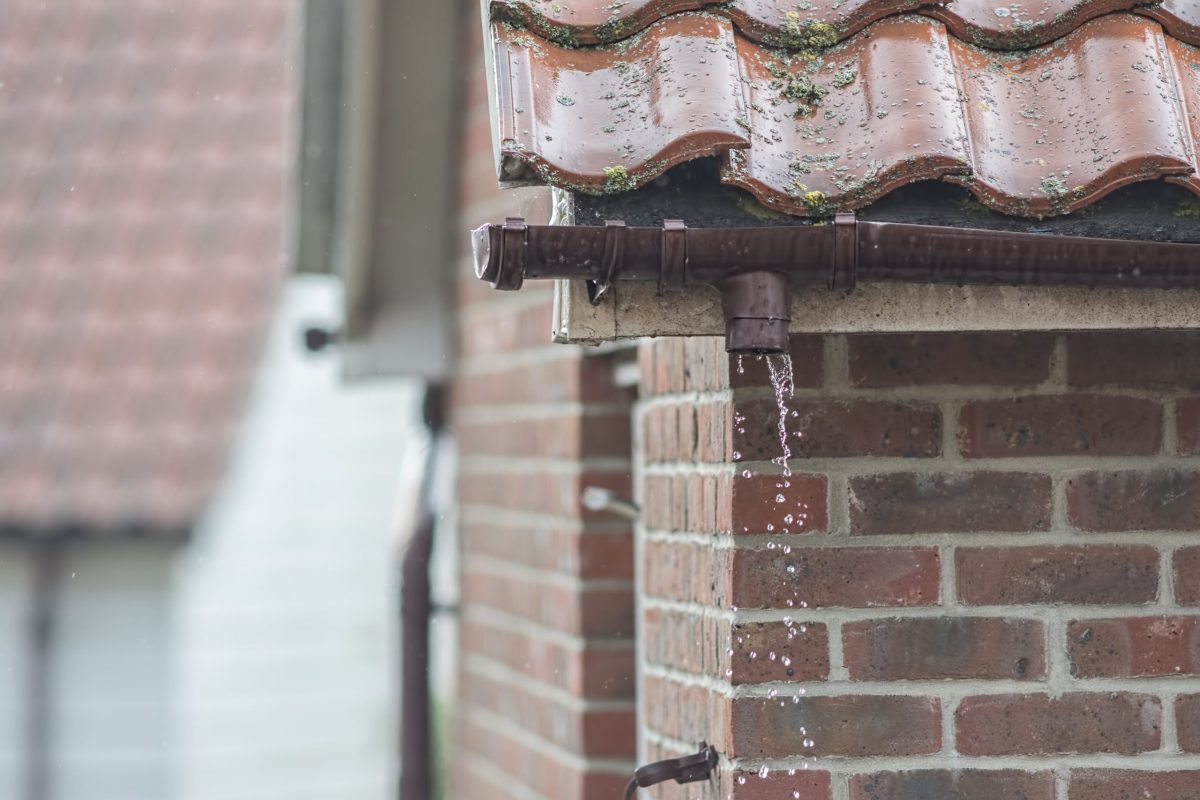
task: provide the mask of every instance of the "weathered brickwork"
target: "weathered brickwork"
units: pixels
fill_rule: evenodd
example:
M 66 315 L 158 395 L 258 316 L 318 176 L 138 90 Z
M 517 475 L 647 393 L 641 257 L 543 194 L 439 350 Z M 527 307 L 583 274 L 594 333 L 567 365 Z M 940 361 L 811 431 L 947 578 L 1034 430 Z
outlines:
M 630 524 L 583 510 L 579 502 L 583 486 L 602 486 L 630 497 L 630 392 L 614 385 L 612 357 L 550 343 L 551 287 L 530 284 L 522 293 L 497 293 L 473 277 L 465 235 L 458 282 L 460 358 L 452 392 L 452 421 L 459 452 L 458 521 L 461 562 L 460 660 L 449 797 L 515 800 L 608 800 L 620 796 L 634 767 L 636 736 L 633 556 Z M 500 191 L 496 187 L 481 55 L 470 68 L 461 171 L 460 230 L 519 213 L 544 223 L 550 205 L 545 190 Z M 479 52 L 477 4 L 471 4 L 470 31 Z M 721 420 L 705 423 L 723 429 Z
M 780 473 L 776 407 L 764 363 L 744 358 L 744 372 L 722 357 L 719 339 L 656 340 L 640 346 L 641 388 L 635 415 L 642 535 L 643 759 L 690 751 L 703 738 L 722 752 L 722 772 L 710 785 L 655 789 L 655 797 L 808 800 L 1185 800 L 1200 797 L 1200 354 L 1197 333 L 941 334 L 793 337 L 796 389 L 787 406 L 792 475 Z

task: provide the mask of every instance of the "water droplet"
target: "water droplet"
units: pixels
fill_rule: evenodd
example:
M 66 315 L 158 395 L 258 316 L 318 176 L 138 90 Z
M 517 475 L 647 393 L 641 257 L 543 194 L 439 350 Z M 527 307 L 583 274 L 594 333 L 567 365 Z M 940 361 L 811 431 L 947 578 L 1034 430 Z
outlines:
M 795 574 L 797 570 L 796 565 L 792 564 L 787 566 L 787 572 L 790 574 Z
M 782 665 L 786 667 L 791 665 L 792 662 L 790 658 L 786 656 L 782 656 L 781 661 Z
M 758 775 L 760 779 L 764 779 L 768 777 L 770 770 L 765 764 L 759 769 Z
M 757 652 L 753 650 L 749 652 L 749 658 L 754 661 L 757 657 Z
M 751 471 L 747 469 L 742 472 L 742 477 L 748 479 L 752 476 L 752 475 Z
M 735 450 L 732 454 L 733 461 L 737 461 L 741 460 L 742 456 L 740 452 Z
M 807 738 L 803 740 L 803 746 L 808 749 L 814 748 L 815 742 L 811 739 Z
M 736 782 L 740 785 L 744 785 L 746 782 L 746 777 L 743 775 L 739 775 Z M 741 371 L 740 369 L 739 367 L 739 371 Z M 740 355 L 739 358 L 740 361 Z

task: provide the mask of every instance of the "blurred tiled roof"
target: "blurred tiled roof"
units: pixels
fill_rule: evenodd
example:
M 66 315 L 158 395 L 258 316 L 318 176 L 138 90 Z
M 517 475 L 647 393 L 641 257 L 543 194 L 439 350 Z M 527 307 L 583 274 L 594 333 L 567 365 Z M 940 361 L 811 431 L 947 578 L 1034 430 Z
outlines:
M 770 208 L 805 217 L 864 207 L 896 188 L 919 180 L 942 179 L 965 184 L 984 204 L 1010 215 L 1038 217 L 1072 212 L 1131 182 L 1168 179 L 1200 192 L 1200 48 L 1200 3 L 1195 0 L 1027 0 L 1010 3 L 991 0 L 728 0 L 492 0 L 492 29 L 503 180 L 548 182 L 585 193 L 608 194 L 636 189 L 675 164 L 706 155 L 723 158 L 722 181 L 744 187 Z
M 175 533 L 188 530 L 216 486 L 257 358 L 283 264 L 287 3 L 276 0 L 190 0 L 184 4 L 152 0 L 17 0 L 0 7 L 0 529 L 35 534 L 46 531 Z

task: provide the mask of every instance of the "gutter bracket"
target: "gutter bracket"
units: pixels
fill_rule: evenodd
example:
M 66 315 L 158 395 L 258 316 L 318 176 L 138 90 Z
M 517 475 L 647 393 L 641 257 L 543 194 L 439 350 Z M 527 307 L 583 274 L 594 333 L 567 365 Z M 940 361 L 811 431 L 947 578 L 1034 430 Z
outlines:
M 669 219 L 663 221 L 660 272 L 658 284 L 658 294 L 662 295 L 669 291 L 682 291 L 686 286 L 687 252 L 687 225 L 681 220 Z
M 527 226 L 523 218 L 511 217 L 506 219 L 502 229 L 499 267 L 491 285 L 498 290 L 519 290 L 523 284 L 526 265 L 526 256 Z
M 604 277 L 600 280 L 587 280 L 588 301 L 594 306 L 599 305 L 615 279 L 618 270 L 624 259 L 626 222 L 617 220 L 607 220 L 605 224 L 604 247 L 601 267 Z
M 853 292 L 857 284 L 858 260 L 858 229 L 856 216 L 853 212 L 837 214 L 834 221 L 834 261 L 829 283 L 829 289 L 849 293 Z

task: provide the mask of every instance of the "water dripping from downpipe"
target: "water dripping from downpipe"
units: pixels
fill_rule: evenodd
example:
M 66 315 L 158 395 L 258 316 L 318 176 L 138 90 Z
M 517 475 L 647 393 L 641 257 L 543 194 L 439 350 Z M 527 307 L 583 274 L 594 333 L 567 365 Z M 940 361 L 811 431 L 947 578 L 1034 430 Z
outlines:
M 792 361 L 789 352 L 780 354 L 770 354 L 766 356 L 767 365 L 771 383 L 774 390 L 776 405 L 778 412 L 778 431 L 781 453 L 773 462 L 782 466 L 784 477 L 791 477 L 790 464 L 791 449 L 788 442 L 787 421 L 789 412 L 786 401 L 794 396 L 794 378 Z
M 795 394 L 794 369 L 790 354 L 786 352 L 754 356 L 765 361 L 773 392 L 778 417 L 775 423 L 779 447 L 778 455 L 769 460 L 781 470 L 775 484 L 777 492 L 773 499 L 772 513 L 764 531 L 752 531 L 743 526 L 742 533 L 765 533 L 772 538 L 766 542 L 766 549 L 781 553 L 784 585 L 792 587 L 791 597 L 785 600 L 788 610 L 783 618 L 787 637 L 786 643 L 766 652 L 751 649 L 745 655 L 751 663 L 765 661 L 782 666 L 791 678 L 794 657 L 793 646 L 801 647 L 810 625 L 805 621 L 794 619 L 793 615 L 809 607 L 801 597 L 800 583 L 804 574 L 792 556 L 793 548 L 787 536 L 806 533 L 808 522 L 808 505 L 791 497 L 792 480 L 790 439 L 804 436 L 802 431 L 789 432 L 789 420 L 797 420 L 799 414 L 788 407 Z M 801 704 L 807 689 L 797 684 L 790 688 L 769 688 L 763 702 L 778 702 L 781 707 Z M 791 778 L 809 769 L 809 757 L 816 745 L 811 733 L 801 725 L 799 732 L 802 738 L 801 764 L 786 768 L 786 776 Z M 778 771 L 773 779 L 771 768 L 764 764 L 737 776 L 736 784 L 743 785 L 754 780 L 780 780 L 783 776 Z M 782 797 L 797 800 L 807 800 L 805 786 L 783 778 L 784 784 Z M 726 651 L 731 658 L 747 644 L 745 635 L 738 635 Z M 744 436 L 748 419 L 738 412 L 733 419 L 736 432 Z M 753 477 L 755 471 L 748 465 L 742 465 L 740 475 L 746 479 Z M 740 374 L 743 370 L 742 355 L 738 354 L 735 367 Z M 739 462 L 743 454 L 735 452 L 732 460 Z M 733 679 L 733 668 L 726 670 L 726 678 Z

